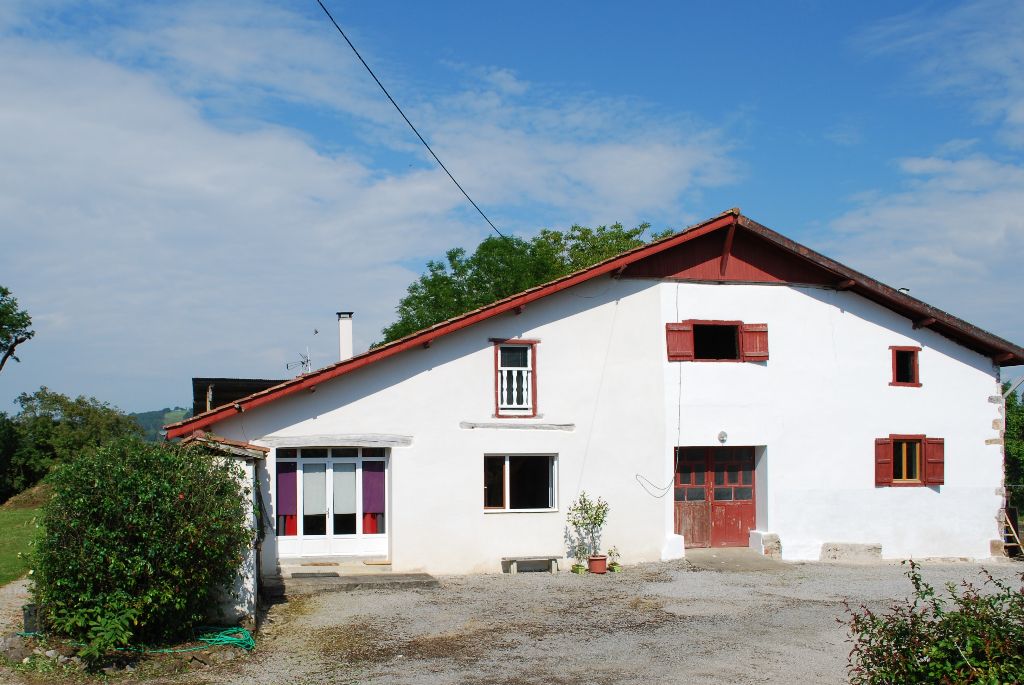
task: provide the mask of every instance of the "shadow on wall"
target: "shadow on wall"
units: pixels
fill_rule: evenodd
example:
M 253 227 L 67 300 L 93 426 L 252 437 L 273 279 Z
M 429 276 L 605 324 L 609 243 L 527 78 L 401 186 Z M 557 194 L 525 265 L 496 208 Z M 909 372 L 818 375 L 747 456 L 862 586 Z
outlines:
M 992 374 L 992 360 L 982 354 L 971 350 L 954 341 L 926 328 L 914 329 L 911 320 L 893 311 L 853 293 L 807 287 L 798 289 L 806 296 L 833 307 L 843 314 L 849 313 L 863 320 L 883 327 L 893 331 L 895 335 L 902 335 L 918 341 L 924 346 L 933 349 L 974 369 L 987 374 Z
M 533 303 L 521 314 L 507 313 L 441 338 L 427 348 L 411 349 L 323 383 L 313 392 L 304 392 L 284 398 L 268 407 L 228 419 L 243 421 L 244 433 L 252 439 L 271 434 L 317 416 L 322 413 L 365 399 L 415 377 L 473 354 L 489 351 L 492 344 L 489 338 L 511 338 L 589 310 L 608 304 L 655 286 L 651 281 L 609 279 L 584 284 L 568 290 L 566 296 L 545 299 Z M 396 413 L 383 418 L 390 424 L 400 418 Z M 368 432 L 366 427 L 354 427 L 353 432 Z M 393 425 L 388 428 L 400 433 L 400 426 Z M 379 424 L 373 429 L 383 430 Z

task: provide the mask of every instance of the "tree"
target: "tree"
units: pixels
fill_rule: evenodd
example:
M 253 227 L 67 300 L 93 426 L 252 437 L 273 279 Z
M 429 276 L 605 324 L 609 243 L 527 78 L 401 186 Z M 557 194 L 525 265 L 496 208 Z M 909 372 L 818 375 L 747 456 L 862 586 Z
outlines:
M 32 394 L 23 393 L 16 399 L 22 410 L 10 422 L 15 426 L 17 436 L 5 440 L 7 448 L 0 447 L 0 501 L 35 484 L 56 464 L 69 460 L 87 448 L 98 446 L 119 437 L 141 435 L 142 430 L 133 419 L 106 403 L 82 396 L 74 399 L 44 387 Z M 7 434 L 0 430 L 0 438 Z
M 642 236 L 650 228 L 647 223 L 628 229 L 617 223 L 610 226 L 600 226 L 595 229 L 574 225 L 566 232 L 545 229 L 529 241 L 518 238 L 488 237 L 468 257 L 464 248 L 453 248 L 446 253 L 446 261 L 429 261 L 426 272 L 410 285 L 396 309 L 398 320 L 383 330 L 384 342 L 396 340 L 414 332 L 546 282 L 590 266 L 619 253 L 646 244 Z M 651 236 L 656 240 L 673 232 L 667 231 Z
M 35 333 L 30 329 L 31 323 L 31 318 L 27 311 L 19 309 L 16 299 L 11 295 L 11 291 L 4 286 L 0 286 L 0 353 L 0 372 L 9 359 L 20 361 L 14 353 L 17 346 L 31 339 Z
M 1024 403 L 1018 393 L 1010 393 L 1005 399 L 1005 429 L 1004 433 L 1005 451 L 1005 482 L 1009 489 L 1011 505 L 1018 507 L 1018 511 L 1024 510 Z M 1008 382 L 1004 387 L 1004 392 L 1009 388 Z

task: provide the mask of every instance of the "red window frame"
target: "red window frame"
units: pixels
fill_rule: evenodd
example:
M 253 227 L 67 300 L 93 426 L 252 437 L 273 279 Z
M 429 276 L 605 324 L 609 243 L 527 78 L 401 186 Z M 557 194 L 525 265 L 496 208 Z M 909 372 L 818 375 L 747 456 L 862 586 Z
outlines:
M 889 487 L 922 487 L 944 485 L 944 439 L 931 437 L 920 434 L 891 434 L 886 438 L 875 439 L 875 485 Z M 919 480 L 894 480 L 894 465 L 895 461 L 894 446 L 895 441 L 914 441 L 920 444 Z
M 715 362 L 725 362 L 730 363 L 767 361 L 769 357 L 768 342 L 768 326 L 764 323 L 747 323 L 735 320 L 707 320 L 691 319 L 675 323 L 666 323 L 666 340 L 668 361 Z M 729 359 L 696 358 L 695 329 L 697 325 L 704 326 L 731 326 L 736 328 L 737 340 L 737 357 Z
M 890 346 L 891 354 L 892 376 L 889 386 L 908 387 L 921 387 L 919 365 L 919 355 L 922 349 L 920 346 Z M 914 378 L 913 382 L 901 382 L 897 380 L 897 352 L 913 352 L 913 374 Z
M 494 390 L 493 396 L 494 402 L 494 418 L 532 418 L 537 416 L 538 412 L 537 400 L 538 392 L 537 346 L 540 341 L 535 339 L 502 339 L 492 338 L 494 364 L 493 368 Z M 500 381 L 499 374 L 500 348 L 504 345 L 530 346 L 530 354 L 531 371 L 530 392 L 531 406 L 529 411 L 516 411 L 502 410 L 500 403 Z

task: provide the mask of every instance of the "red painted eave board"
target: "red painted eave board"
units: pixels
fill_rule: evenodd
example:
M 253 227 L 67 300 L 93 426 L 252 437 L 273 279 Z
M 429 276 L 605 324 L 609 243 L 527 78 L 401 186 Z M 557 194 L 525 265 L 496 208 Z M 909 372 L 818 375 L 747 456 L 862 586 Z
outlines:
M 244 411 L 252 409 L 319 384 L 464 328 L 629 265 L 635 261 L 703 234 L 735 223 L 739 214 L 738 210 L 732 210 L 658 241 L 635 248 L 590 267 L 438 324 L 339 363 L 297 378 L 254 395 L 165 427 L 167 439 L 173 439 L 206 427 Z
M 525 291 L 422 330 L 367 352 L 244 398 L 233 404 L 220 407 L 165 427 L 167 440 L 184 436 L 240 413 L 304 390 L 311 389 L 324 382 L 403 352 L 602 275 L 614 272 L 640 260 L 730 225 L 738 225 L 767 239 L 786 250 L 842 278 L 857 281 L 852 291 L 909 317 L 934 317 L 937 321 L 934 330 L 966 346 L 993 357 L 1012 355 L 1009 359 L 998 362 L 1002 367 L 1024 364 L 1024 349 L 819 254 L 744 216 L 734 209 L 661 240 L 635 248 L 588 268 Z

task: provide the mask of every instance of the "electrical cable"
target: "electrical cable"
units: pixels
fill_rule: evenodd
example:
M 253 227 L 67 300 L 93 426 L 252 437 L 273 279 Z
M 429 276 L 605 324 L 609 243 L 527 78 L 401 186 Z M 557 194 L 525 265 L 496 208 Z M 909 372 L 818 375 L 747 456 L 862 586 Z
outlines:
M 635 473 L 635 478 L 643 490 L 653 497 L 658 499 L 662 498 L 672 490 L 675 483 L 675 477 L 679 467 L 680 451 L 679 444 L 681 440 L 683 365 L 677 363 L 678 369 L 677 402 L 677 425 L 672 475 L 670 481 L 664 486 L 658 485 L 639 473 Z M 676 282 L 675 297 L 675 320 L 679 321 L 679 284 Z
M 498 236 L 507 240 L 508 236 L 504 235 L 487 216 L 455 178 L 403 111 L 364 59 L 321 0 L 316 0 L 323 11 L 345 41 L 388 99 L 438 164 L 462 193 Z
M 608 366 L 608 362 L 619 308 L 619 300 L 615 299 L 613 306 L 605 352 L 594 400 L 593 409 L 590 419 L 589 431 L 584 445 L 577 485 L 577 493 L 581 492 L 584 473 L 592 439 L 602 391 Z

